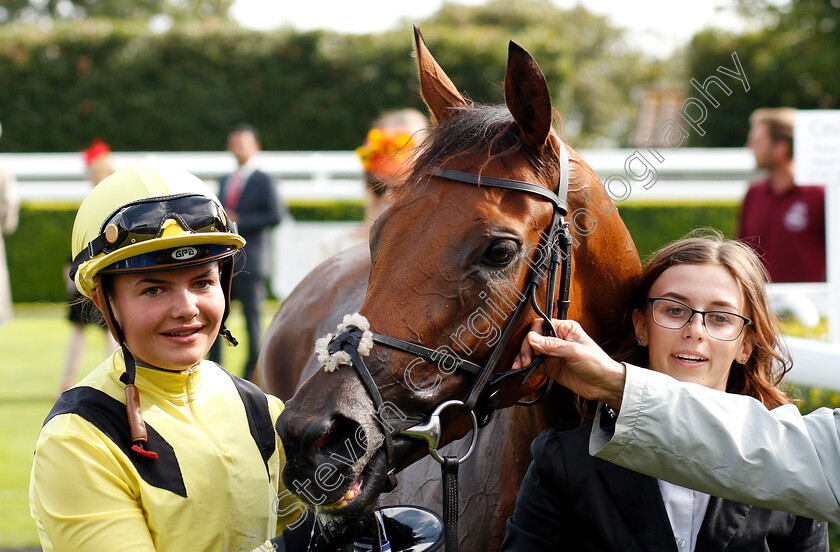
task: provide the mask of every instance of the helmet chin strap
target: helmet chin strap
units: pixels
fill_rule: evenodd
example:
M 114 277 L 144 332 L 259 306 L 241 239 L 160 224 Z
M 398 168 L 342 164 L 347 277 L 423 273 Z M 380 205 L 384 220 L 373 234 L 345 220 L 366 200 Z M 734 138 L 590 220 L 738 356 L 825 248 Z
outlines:
M 138 389 L 135 384 L 136 368 L 135 359 L 125 344 L 124 335 L 115 317 L 112 306 L 102 286 L 101 277 L 97 276 L 95 289 L 93 290 L 95 301 L 103 315 L 109 328 L 115 336 L 122 350 L 126 371 L 120 376 L 120 380 L 125 384 L 126 410 L 132 443 L 131 450 L 141 456 L 154 459 L 158 458 L 158 454 L 147 448 L 147 441 L 148 437 L 145 423 L 142 416 Z
M 227 346 L 234 347 L 238 345 L 238 340 L 233 336 L 231 331 L 222 324 L 219 334 L 224 340 L 224 341 Z
M 220 266 L 220 281 L 225 299 L 225 308 L 220 329 L 219 334 L 223 339 L 226 346 L 234 347 L 238 345 L 238 340 L 232 334 L 230 330 L 226 328 L 225 323 L 230 312 L 231 304 L 230 300 L 232 281 L 234 269 L 234 264 L 233 259 L 236 255 L 230 257 L 221 261 Z

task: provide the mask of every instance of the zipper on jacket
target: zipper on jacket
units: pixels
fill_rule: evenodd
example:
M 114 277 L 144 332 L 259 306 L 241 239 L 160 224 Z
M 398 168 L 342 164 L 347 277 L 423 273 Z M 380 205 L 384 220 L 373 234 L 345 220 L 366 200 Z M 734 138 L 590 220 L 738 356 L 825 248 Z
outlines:
M 186 371 L 188 378 L 186 387 L 187 391 L 187 400 L 190 412 L 197 425 L 203 432 L 216 446 L 223 454 L 228 455 L 229 451 L 208 429 L 201 421 L 194 408 L 194 400 L 192 392 L 194 381 L 198 374 L 199 367 L 196 366 Z

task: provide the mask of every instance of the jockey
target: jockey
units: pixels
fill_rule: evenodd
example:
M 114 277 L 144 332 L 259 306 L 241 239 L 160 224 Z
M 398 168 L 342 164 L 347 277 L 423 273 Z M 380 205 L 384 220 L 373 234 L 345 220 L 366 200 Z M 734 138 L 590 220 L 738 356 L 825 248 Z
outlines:
M 285 462 L 284 450 L 273 427 L 284 406 L 281 401 L 203 358 L 219 334 L 232 346 L 237 343 L 224 324 L 230 310 L 229 292 L 233 273 L 233 257 L 245 243 L 219 202 L 203 182 L 185 171 L 137 163 L 115 172 L 91 191 L 78 210 L 72 234 L 73 262 L 71 273 L 80 292 L 99 308 L 120 348 L 75 386 L 62 394 L 47 417 L 36 444 L 30 487 L 30 504 L 43 550 L 176 551 L 290 550 L 334 551 L 348 542 L 351 524 L 319 522 L 281 483 L 280 473 Z M 387 520 L 383 527 L 417 513 L 378 516 Z
M 294 522 L 305 509 L 279 482 L 285 454 L 272 426 L 284 407 L 280 401 L 203 358 L 218 334 L 236 344 L 224 323 L 229 313 L 229 293 L 233 256 L 245 243 L 208 187 L 191 173 L 137 163 L 120 170 L 93 189 L 81 205 L 74 224 L 72 242 L 74 259 L 72 273 L 79 291 L 98 306 L 120 348 L 78 384 L 63 394 L 47 417 L 36 446 L 30 486 L 31 509 L 44 550 L 213 550 L 256 549 Z

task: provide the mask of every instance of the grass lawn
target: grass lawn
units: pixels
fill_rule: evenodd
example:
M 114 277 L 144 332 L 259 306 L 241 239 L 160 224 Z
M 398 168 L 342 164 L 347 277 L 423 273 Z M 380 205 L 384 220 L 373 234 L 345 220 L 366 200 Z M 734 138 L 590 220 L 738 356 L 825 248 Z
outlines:
M 66 309 L 63 305 L 45 304 L 15 304 L 15 319 L 0 328 L 0 428 L 0 550 L 38 546 L 38 538 L 29 512 L 28 489 L 33 450 L 41 424 L 51 408 L 58 394 L 66 350 L 72 327 L 66 316 Z M 105 355 L 104 332 L 91 325 L 86 335 L 86 353 L 76 378 L 77 381 L 101 362 Z M 223 364 L 234 373 L 241 373 L 247 353 L 245 346 L 234 348 L 223 347 Z M 244 322 L 238 303 L 234 303 L 228 326 L 240 340 L 247 337 Z M 266 329 L 278 306 L 277 302 L 267 302 L 263 311 L 263 329 Z

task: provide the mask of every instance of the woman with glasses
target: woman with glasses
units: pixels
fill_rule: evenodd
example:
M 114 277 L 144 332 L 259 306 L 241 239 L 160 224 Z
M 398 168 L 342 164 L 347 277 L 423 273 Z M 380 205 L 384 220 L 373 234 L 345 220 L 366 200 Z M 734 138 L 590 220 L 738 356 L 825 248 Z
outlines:
M 523 482 L 502 550 L 562 549 L 596 551 L 623 550 L 731 551 L 828 550 L 827 525 L 814 520 L 725 500 L 615 466 L 588 454 L 592 422 L 568 433 L 548 429 L 531 445 L 534 459 Z M 755 397 L 769 410 L 791 401 L 777 386 L 791 362 L 782 351 L 765 291 L 766 272 L 752 250 L 739 242 L 726 240 L 718 234 L 686 238 L 673 243 L 653 254 L 643 271 L 629 308 L 629 324 L 616 359 L 708 388 Z M 616 410 L 603 405 L 594 423 L 603 428 L 617 416 Z M 527 340 L 513 368 L 529 364 L 533 352 Z M 595 403 L 585 403 L 584 410 L 591 416 L 595 414 Z M 614 363 L 602 350 L 590 354 Z M 684 462 L 692 462 L 692 450 L 683 450 Z M 695 420 L 694 425 L 701 426 L 704 420 Z

